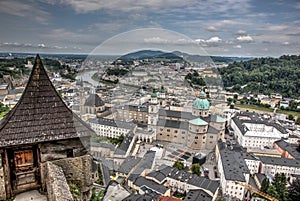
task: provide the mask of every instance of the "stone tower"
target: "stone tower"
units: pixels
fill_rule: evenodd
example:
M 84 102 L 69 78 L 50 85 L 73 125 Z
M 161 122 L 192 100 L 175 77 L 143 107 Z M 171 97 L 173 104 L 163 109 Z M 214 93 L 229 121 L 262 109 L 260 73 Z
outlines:
M 150 102 L 148 109 L 148 130 L 153 130 L 156 134 L 156 126 L 158 121 L 159 113 L 159 103 L 157 99 L 157 94 L 152 92 Z
M 4 200 L 13 196 L 21 192 L 33 189 L 46 189 L 47 178 L 47 164 L 59 162 L 67 164 L 68 160 L 78 160 L 82 166 L 85 166 L 85 172 L 80 171 L 79 166 L 75 165 L 82 178 L 86 183 L 93 184 L 88 178 L 89 167 L 91 167 L 91 159 L 87 154 L 89 149 L 85 143 L 89 142 L 90 136 L 95 134 L 93 130 L 67 107 L 52 84 L 46 72 L 46 71 L 38 54 L 35 61 L 28 83 L 19 101 L 16 105 L 0 122 L 0 177 L 0 200 Z M 61 164 L 61 168 L 65 171 L 64 173 L 76 174 L 72 169 L 71 165 L 67 167 Z M 90 195 L 91 190 L 87 187 L 80 192 L 86 195 Z M 87 155 L 84 161 L 80 160 Z M 47 189 L 51 189 L 48 185 Z M 51 193 L 47 194 L 51 197 Z

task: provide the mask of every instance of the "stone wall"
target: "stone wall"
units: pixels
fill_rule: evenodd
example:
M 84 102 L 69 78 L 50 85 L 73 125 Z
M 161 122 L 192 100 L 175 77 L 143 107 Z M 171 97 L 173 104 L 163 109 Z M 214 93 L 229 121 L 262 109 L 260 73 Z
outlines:
M 52 163 L 57 165 L 62 168 L 63 171 L 66 178 L 67 178 L 74 181 L 78 181 L 80 184 L 80 199 L 78 200 L 90 200 L 92 193 L 93 182 L 92 177 L 92 157 L 88 155 L 84 155 L 84 156 L 63 159 L 52 161 Z
M 84 155 L 89 151 L 89 147 L 83 145 L 85 142 L 83 138 L 81 139 L 74 139 L 64 140 L 53 142 L 48 142 L 40 144 L 39 145 L 41 158 L 41 162 L 51 161 L 66 158 L 68 157 L 68 154 L 73 156 L 76 157 Z
M 46 179 L 47 193 L 48 201 L 73 201 L 73 198 L 71 193 L 66 179 L 63 171 L 62 168 L 56 165 L 51 162 L 46 162 L 45 166 L 46 170 Z
M 6 196 L 5 183 L 4 178 L 5 178 L 4 174 L 4 170 L 2 164 L 2 155 L 0 151 L 0 200 L 6 200 Z

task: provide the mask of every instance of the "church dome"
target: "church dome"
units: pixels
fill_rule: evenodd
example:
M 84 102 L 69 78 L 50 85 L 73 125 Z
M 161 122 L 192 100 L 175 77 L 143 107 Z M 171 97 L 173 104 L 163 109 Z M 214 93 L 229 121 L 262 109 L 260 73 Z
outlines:
M 209 110 L 210 106 L 210 104 L 208 100 L 207 99 L 203 99 L 197 98 L 194 102 L 192 106 L 194 109 L 203 110 Z
M 157 98 L 157 93 L 152 93 L 151 96 L 151 98 Z

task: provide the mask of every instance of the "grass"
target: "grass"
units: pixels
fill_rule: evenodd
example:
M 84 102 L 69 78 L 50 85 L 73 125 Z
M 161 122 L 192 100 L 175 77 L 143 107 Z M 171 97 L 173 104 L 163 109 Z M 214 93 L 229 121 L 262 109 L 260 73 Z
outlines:
M 236 107 L 239 108 L 243 108 L 251 110 L 255 110 L 267 112 L 271 113 L 275 110 L 272 108 L 268 108 L 260 106 L 254 105 L 235 104 Z M 300 118 L 300 112 L 290 111 L 282 110 L 278 109 L 277 111 L 276 109 L 276 113 L 284 114 L 289 115 L 291 114 L 292 115 L 295 117 Z
M 2 119 L 9 111 L 10 110 L 0 113 L 0 119 Z
M 271 112 L 272 113 L 274 109 L 272 108 L 268 108 L 260 106 L 255 105 L 241 104 L 235 104 L 235 107 L 240 108 L 241 108 L 256 110 L 267 112 Z

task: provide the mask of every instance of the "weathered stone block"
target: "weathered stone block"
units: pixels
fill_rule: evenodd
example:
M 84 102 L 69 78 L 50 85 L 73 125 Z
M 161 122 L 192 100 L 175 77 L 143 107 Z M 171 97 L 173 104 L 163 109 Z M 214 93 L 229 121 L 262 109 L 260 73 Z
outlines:
M 76 180 L 80 182 L 80 190 L 81 196 L 80 200 L 90 200 L 90 199 L 92 192 L 93 183 L 92 176 L 92 157 L 88 155 L 87 155 L 79 157 L 69 158 L 53 161 L 52 162 L 57 165 L 61 167 L 64 173 L 65 177 L 70 179 L 72 180 Z
M 46 162 L 46 183 L 47 187 L 48 201 L 73 201 L 73 198 L 71 193 L 66 179 L 63 171 L 62 168 L 50 162 Z

